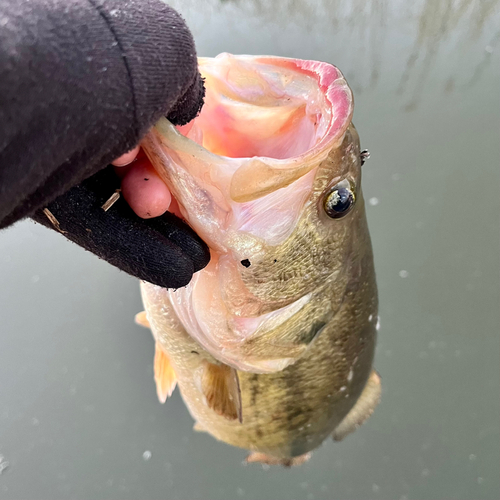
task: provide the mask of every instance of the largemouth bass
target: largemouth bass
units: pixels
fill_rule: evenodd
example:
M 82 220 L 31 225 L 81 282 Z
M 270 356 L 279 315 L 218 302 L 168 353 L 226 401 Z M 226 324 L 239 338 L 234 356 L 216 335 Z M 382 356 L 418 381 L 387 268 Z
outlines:
M 272 57 L 235 56 L 224 53 L 215 58 L 200 58 L 199 65 L 208 90 L 202 112 L 192 123 L 178 129 L 165 119 L 160 120 L 141 144 L 153 165 L 175 197 L 184 218 L 209 245 L 212 259 L 207 267 L 196 274 L 188 286 L 174 291 L 145 283 L 140 284 L 145 311 L 137 320 L 150 327 L 156 341 L 155 374 L 159 399 L 164 402 L 177 384 L 198 430 L 204 430 L 221 441 L 253 451 L 248 460 L 291 465 L 301 462 L 331 434 L 337 441 L 356 428 L 371 414 L 380 397 L 380 379 L 372 367 L 376 337 L 377 295 L 372 253 L 361 188 L 362 154 L 357 133 L 352 123 L 353 96 L 339 69 L 327 63 Z

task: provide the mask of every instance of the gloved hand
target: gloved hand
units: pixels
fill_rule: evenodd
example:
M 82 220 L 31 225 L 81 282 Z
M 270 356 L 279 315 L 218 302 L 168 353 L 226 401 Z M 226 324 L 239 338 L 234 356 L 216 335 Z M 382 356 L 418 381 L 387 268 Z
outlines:
M 20 1 L 0 0 L 0 229 L 26 216 L 30 216 L 123 270 L 141 279 L 166 287 L 179 287 L 188 283 L 193 273 L 206 265 L 209 258 L 207 247 L 188 226 L 170 214 L 147 220 L 137 217 L 121 197 L 106 213 L 101 207 L 119 186 L 121 181 L 107 164 L 134 147 L 153 124 L 163 115 L 175 124 L 185 124 L 197 115 L 202 105 L 204 92 L 203 83 L 198 71 L 194 43 L 188 28 L 178 14 L 160 0 L 42 0 Z

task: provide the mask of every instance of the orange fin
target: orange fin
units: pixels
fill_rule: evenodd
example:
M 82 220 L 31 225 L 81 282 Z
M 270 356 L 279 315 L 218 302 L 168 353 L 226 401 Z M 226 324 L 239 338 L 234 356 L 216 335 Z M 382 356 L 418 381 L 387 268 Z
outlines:
M 228 419 L 233 420 L 237 419 L 242 422 L 242 410 L 240 386 L 237 371 L 233 368 L 226 365 L 215 365 L 206 361 L 201 379 L 201 389 L 206 399 L 208 406 L 218 414 Z
M 146 328 L 150 328 L 150 324 L 147 318 L 146 311 L 138 312 L 135 316 L 135 323 Z
M 280 465 L 284 467 L 288 467 L 297 466 L 301 465 L 309 460 L 311 456 L 311 453 L 307 453 L 296 457 L 290 458 L 279 458 L 259 452 L 252 452 L 245 460 L 246 463 L 260 463 L 264 465 Z
M 335 441 L 340 441 L 348 435 L 353 432 L 369 418 L 380 401 L 381 393 L 381 380 L 379 374 L 373 369 L 364 388 L 355 404 L 333 432 L 332 437 Z
M 155 347 L 154 370 L 154 377 L 156 384 L 158 398 L 161 403 L 165 403 L 167 397 L 170 397 L 176 386 L 177 382 L 177 377 L 171 365 L 169 358 L 157 343 Z

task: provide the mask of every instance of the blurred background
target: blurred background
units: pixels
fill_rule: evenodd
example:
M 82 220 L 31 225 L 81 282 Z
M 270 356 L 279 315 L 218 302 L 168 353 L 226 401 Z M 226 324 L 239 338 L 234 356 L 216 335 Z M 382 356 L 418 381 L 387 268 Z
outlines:
M 500 499 L 500 379 L 499 204 L 500 150 L 500 0 L 291 0 L 178 0 L 169 2 L 185 17 L 195 36 L 199 55 L 212 57 L 220 52 L 267 54 L 328 61 L 341 68 L 354 92 L 356 103 L 354 118 L 363 146 L 373 155 L 363 168 L 363 184 L 379 285 L 381 326 L 375 364 L 383 379 L 382 403 L 364 426 L 340 444 L 327 440 L 304 466 L 290 470 L 241 465 L 247 453 L 216 441 L 208 435 L 192 432 L 193 423 L 177 391 L 164 406 L 158 403 L 153 380 L 153 342 L 150 333 L 132 323 L 135 312 L 142 310 L 137 282 L 65 240 L 62 236 L 26 221 L 0 233 L 0 499 L 231 499 L 382 499 L 389 500 Z

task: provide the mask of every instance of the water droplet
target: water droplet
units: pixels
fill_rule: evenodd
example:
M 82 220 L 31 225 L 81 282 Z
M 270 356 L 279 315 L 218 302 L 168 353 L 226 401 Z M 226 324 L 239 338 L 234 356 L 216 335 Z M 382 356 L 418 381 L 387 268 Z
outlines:
M 372 490 L 374 493 L 378 492 L 380 488 L 379 485 L 378 485 L 374 483 L 372 486 Z
M 375 206 L 379 204 L 379 199 L 375 197 L 373 197 L 369 199 L 369 204 L 373 206 Z
M 31 424 L 34 426 L 38 426 L 39 424 L 39 420 L 35 417 L 34 416 L 31 420 Z
M 152 455 L 151 451 L 147 450 L 142 455 L 144 461 L 147 461 L 151 459 Z
M 483 477 L 479 477 L 478 476 L 477 481 L 478 484 L 482 484 L 484 482 L 484 478 Z
M 381 324 L 380 320 L 380 316 L 377 316 L 376 330 L 378 330 L 376 331 L 380 330 Z
M 346 386 L 343 386 L 339 388 L 340 392 L 344 392 L 347 388 Z
M 399 276 L 402 278 L 407 278 L 409 276 L 409 272 L 406 270 L 403 270 L 399 271 Z
M 485 46 L 485 50 L 484 48 L 485 52 L 486 52 L 490 54 L 493 52 L 493 47 L 489 45 Z
M 350 382 L 353 378 L 353 369 L 351 368 L 347 376 L 347 381 Z
M 2 472 L 8 468 L 10 464 L 8 461 L 4 460 L 4 456 L 2 455 L 0 455 L 0 474 L 1 476 Z
M 37 283 L 40 279 L 40 276 L 38 275 L 33 275 L 31 278 L 31 282 L 33 283 Z
M 244 489 L 243 489 L 239 487 L 238 487 L 236 491 L 238 496 L 243 496 L 245 493 Z
M 430 473 L 429 469 L 423 469 L 421 473 L 422 477 L 428 477 Z
M 474 454 L 470 454 L 469 456 L 469 460 L 471 461 L 475 461 L 477 458 L 478 457 Z

